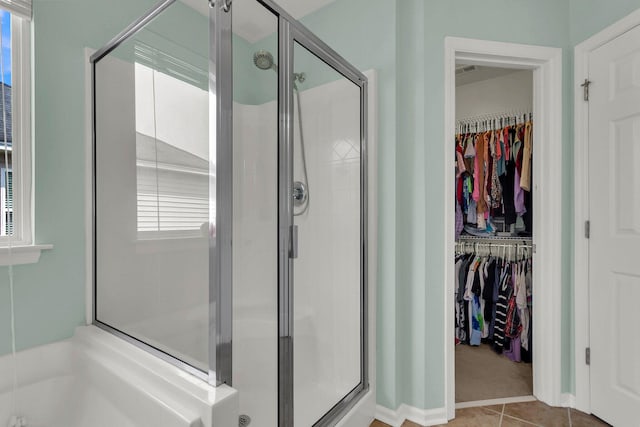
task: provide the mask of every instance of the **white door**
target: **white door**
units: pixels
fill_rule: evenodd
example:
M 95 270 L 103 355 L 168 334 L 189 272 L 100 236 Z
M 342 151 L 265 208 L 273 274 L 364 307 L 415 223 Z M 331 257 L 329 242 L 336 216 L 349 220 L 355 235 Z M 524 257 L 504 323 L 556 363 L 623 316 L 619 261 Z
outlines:
M 591 407 L 594 414 L 616 427 L 638 426 L 640 410 L 640 26 L 593 51 L 590 56 L 589 69 L 591 84 L 589 107 L 589 191 L 591 229 L 589 275 L 590 301 L 591 389 Z

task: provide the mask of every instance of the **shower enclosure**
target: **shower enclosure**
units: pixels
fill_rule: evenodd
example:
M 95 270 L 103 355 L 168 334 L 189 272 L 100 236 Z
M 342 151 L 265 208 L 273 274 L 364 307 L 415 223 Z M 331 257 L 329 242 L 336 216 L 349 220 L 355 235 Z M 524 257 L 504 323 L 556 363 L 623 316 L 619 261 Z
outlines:
M 239 391 L 241 425 L 295 427 L 335 425 L 368 392 L 367 169 L 367 78 L 271 0 L 164 0 L 93 55 L 94 194 L 94 324 L 214 385 L 227 384 Z

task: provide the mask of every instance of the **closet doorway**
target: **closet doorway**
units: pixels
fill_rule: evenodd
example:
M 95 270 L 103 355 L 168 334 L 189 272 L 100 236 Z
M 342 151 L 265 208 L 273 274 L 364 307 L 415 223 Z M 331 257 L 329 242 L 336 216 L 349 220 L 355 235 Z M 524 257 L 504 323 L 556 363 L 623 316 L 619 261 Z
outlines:
M 561 353 L 561 234 L 561 49 L 447 37 L 445 44 L 445 165 L 457 166 L 457 173 L 445 167 L 445 260 L 445 340 L 446 390 L 445 403 L 448 419 L 455 418 L 455 407 L 481 406 L 536 398 L 550 405 L 562 405 L 560 365 Z M 495 285 L 523 288 L 517 300 L 508 294 L 488 292 Z M 517 337 L 521 340 L 509 348 L 512 361 L 502 353 Z M 501 342 L 495 329 L 509 330 Z M 467 181 L 460 179 L 460 170 L 466 170 Z M 475 276 L 474 266 L 483 272 Z M 485 280 L 492 283 L 485 291 Z
M 455 405 L 471 405 L 479 401 L 532 398 L 533 390 L 531 308 L 535 299 L 532 288 L 533 222 L 533 193 L 535 178 L 532 173 L 532 136 L 535 131 L 533 113 L 533 72 L 529 70 L 482 66 L 456 62 L 456 131 L 455 140 L 456 162 L 456 245 L 454 286 L 455 334 Z

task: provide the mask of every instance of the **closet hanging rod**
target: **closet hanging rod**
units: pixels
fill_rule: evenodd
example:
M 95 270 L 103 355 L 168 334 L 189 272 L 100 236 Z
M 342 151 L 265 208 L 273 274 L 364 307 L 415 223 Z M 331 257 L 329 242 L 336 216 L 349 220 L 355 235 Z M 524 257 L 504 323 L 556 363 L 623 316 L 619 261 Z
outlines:
M 516 245 L 494 244 L 468 243 L 462 243 L 460 244 L 456 244 L 455 253 L 461 253 L 481 255 L 481 254 L 495 256 L 509 260 L 515 261 L 518 260 L 531 259 L 531 258 L 535 252 L 535 245 Z M 492 252 L 495 248 L 498 252 L 496 253 Z
M 512 126 L 517 125 L 524 124 L 532 119 L 523 120 L 514 116 L 510 117 L 506 117 L 487 120 L 465 121 L 458 121 L 456 124 L 457 127 L 463 127 L 482 128 L 480 127 L 502 128 L 505 126 Z
M 532 236 L 478 236 L 463 234 L 461 234 L 455 242 L 465 242 L 476 241 L 480 243 L 498 243 L 507 241 L 508 242 L 518 243 L 521 242 L 528 242 L 532 241 Z
M 524 123 L 528 120 L 532 120 L 533 116 L 532 112 L 512 111 L 513 112 L 494 113 L 464 118 L 457 121 L 458 126 L 483 126 L 491 125 L 495 127 L 504 123 L 508 125 L 512 123 L 517 124 Z M 502 123 L 498 123 L 499 120 Z
M 467 117 L 457 120 L 465 122 L 482 120 L 498 118 L 517 118 L 528 117 L 533 115 L 531 111 L 519 110 L 511 110 L 513 111 L 508 111 L 493 113 L 489 113 Z
M 464 248 L 487 247 L 492 248 L 490 247 L 513 248 L 524 248 L 533 249 L 535 244 L 527 243 L 514 243 L 516 242 L 510 244 L 506 243 L 490 243 L 468 242 L 457 242 L 455 246 Z

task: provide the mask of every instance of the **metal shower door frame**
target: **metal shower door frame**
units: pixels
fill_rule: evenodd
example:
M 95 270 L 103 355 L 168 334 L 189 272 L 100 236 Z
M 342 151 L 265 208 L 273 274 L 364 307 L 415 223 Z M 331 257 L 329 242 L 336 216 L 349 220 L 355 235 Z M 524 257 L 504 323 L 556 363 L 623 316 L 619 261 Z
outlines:
M 215 233 L 209 235 L 209 306 L 209 368 L 207 372 L 190 365 L 172 355 L 121 331 L 97 319 L 96 220 L 97 216 L 96 201 L 96 63 L 138 32 L 177 0 L 161 0 L 148 12 L 130 25 L 91 57 L 92 68 L 93 184 L 93 324 L 170 363 L 214 385 L 227 384 L 232 386 L 232 263 L 233 147 L 232 94 L 233 82 L 231 0 L 209 1 L 211 5 L 209 20 L 210 31 L 209 84 L 210 115 L 215 117 L 215 161 L 210 161 L 209 175 L 211 184 L 215 183 L 215 198 L 210 186 L 210 210 L 215 209 Z M 368 366 L 368 250 L 367 99 L 367 79 L 363 74 L 291 16 L 272 0 L 255 0 L 277 15 L 279 20 L 278 125 L 278 357 L 278 423 L 280 427 L 293 427 L 294 396 L 293 375 L 293 287 L 294 283 L 292 251 L 293 211 L 292 197 L 294 113 L 293 90 L 293 42 L 298 43 L 340 74 L 360 88 L 360 156 L 361 165 L 360 230 L 361 290 L 360 309 L 361 329 L 360 333 L 361 365 L 360 383 L 313 425 L 318 427 L 333 426 L 352 408 L 369 389 Z
M 209 178 L 210 182 L 209 211 L 216 211 L 216 218 L 208 224 L 210 230 L 215 227 L 215 234 L 209 233 L 209 365 L 206 371 L 191 365 L 173 355 L 101 321 L 97 317 L 97 201 L 96 169 L 98 160 L 96 154 L 97 135 L 96 130 L 96 64 L 120 45 L 138 33 L 157 17 L 174 4 L 178 0 L 161 0 L 147 12 L 136 20 L 91 56 L 92 124 L 92 197 L 93 273 L 92 324 L 123 339 L 132 344 L 183 370 L 216 386 L 223 384 L 232 385 L 232 222 L 233 218 L 232 155 L 232 95 L 233 76 L 230 1 L 210 1 L 209 20 L 209 98 L 210 116 L 216 116 L 214 141 L 216 147 L 211 147 L 216 159 L 209 162 Z M 211 190 L 215 181 L 215 193 Z
M 360 383 L 332 407 L 322 418 L 315 423 L 313 427 L 326 427 L 335 425 L 369 391 L 368 364 L 368 192 L 367 136 L 368 80 L 362 73 L 300 23 L 289 15 L 271 0 L 256 0 L 279 16 L 279 37 L 278 105 L 279 117 L 278 159 L 278 341 L 278 427 L 294 427 L 294 352 L 293 348 L 294 326 L 294 256 L 293 252 L 294 226 L 293 198 L 294 90 L 294 43 L 299 44 L 342 76 L 357 86 L 360 91 L 360 183 L 360 269 L 360 350 Z

